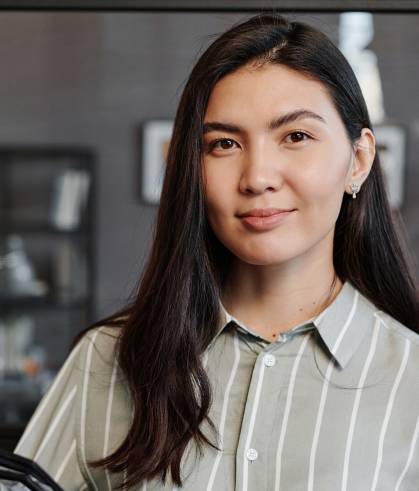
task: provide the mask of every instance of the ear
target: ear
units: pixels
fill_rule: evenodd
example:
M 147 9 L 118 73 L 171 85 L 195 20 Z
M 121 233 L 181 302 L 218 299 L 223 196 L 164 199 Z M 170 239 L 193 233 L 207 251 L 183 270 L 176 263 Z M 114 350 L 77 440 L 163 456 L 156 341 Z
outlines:
M 371 130 L 367 128 L 363 128 L 361 132 L 361 136 L 358 141 L 356 150 L 353 156 L 352 162 L 348 174 L 345 190 L 348 194 L 353 195 L 354 193 L 349 185 L 355 184 L 360 188 L 368 176 L 372 166 L 375 156 L 375 138 Z

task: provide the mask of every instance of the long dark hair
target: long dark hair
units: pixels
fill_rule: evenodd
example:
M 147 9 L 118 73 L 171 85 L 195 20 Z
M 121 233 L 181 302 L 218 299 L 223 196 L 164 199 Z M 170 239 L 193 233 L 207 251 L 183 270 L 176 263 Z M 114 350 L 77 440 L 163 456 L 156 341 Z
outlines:
M 366 105 L 356 78 L 348 62 L 330 39 L 317 29 L 275 13 L 261 13 L 235 26 L 217 38 L 200 57 L 187 80 L 176 115 L 173 134 L 167 160 L 167 168 L 157 218 L 153 246 L 135 297 L 123 314 L 127 317 L 119 322 L 121 312 L 106 322 L 122 326 L 117 346 L 118 361 L 129 387 L 134 406 L 133 421 L 124 441 L 116 451 L 107 457 L 90 464 L 95 467 L 105 467 L 111 472 L 126 472 L 127 478 L 124 486 L 128 489 L 146 479 L 170 476 L 176 485 L 181 486 L 181 459 L 189 442 L 193 440 L 201 450 L 204 445 L 216 446 L 216 440 L 201 431 L 201 423 L 206 419 L 210 424 L 208 414 L 211 403 L 211 387 L 202 363 L 202 355 L 216 332 L 219 313 L 219 293 L 228 271 L 230 253 L 215 237 L 206 219 L 201 159 L 203 152 L 203 120 L 209 98 L 216 83 L 224 76 L 251 63 L 282 65 L 314 79 L 324 84 L 345 126 L 348 139 L 355 149 L 363 128 L 372 128 Z M 345 193 L 336 226 L 334 244 L 334 265 L 336 274 L 343 282 L 348 280 L 380 309 L 387 313 L 415 332 L 419 332 L 419 297 L 414 274 L 395 229 L 387 198 L 378 152 L 370 173 L 355 201 Z

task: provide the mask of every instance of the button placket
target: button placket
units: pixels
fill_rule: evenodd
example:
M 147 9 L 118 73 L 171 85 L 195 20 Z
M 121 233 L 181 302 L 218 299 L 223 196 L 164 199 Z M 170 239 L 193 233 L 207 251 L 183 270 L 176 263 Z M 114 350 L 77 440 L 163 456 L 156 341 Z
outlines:
M 258 359 L 255 364 L 249 388 L 248 403 L 245 408 L 244 419 L 250 422 L 254 408 L 255 398 L 262 371 L 262 381 L 257 404 L 256 415 L 250 437 L 248 431 L 243 432 L 240 436 L 237 452 L 238 462 L 237 466 L 238 488 L 242 485 L 244 476 L 243 467 L 248 466 L 247 485 L 247 490 L 260 489 L 267 489 L 268 474 L 267 470 L 268 456 L 272 450 L 270 440 L 262 437 L 266 433 L 270 434 L 274 431 L 271 427 L 275 418 L 272 418 L 272 410 L 276 411 L 278 395 L 282 388 L 287 370 L 278 370 L 283 361 L 288 362 L 286 354 L 289 350 L 288 343 L 280 341 L 271 343 L 259 353 Z

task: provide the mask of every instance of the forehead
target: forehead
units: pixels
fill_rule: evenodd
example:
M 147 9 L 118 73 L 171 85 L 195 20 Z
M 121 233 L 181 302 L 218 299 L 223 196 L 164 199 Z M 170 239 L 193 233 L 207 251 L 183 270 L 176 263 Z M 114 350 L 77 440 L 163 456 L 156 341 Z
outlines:
M 315 79 L 291 69 L 280 65 L 266 65 L 260 68 L 245 66 L 234 72 L 227 75 L 217 82 L 210 97 L 207 108 L 205 119 L 224 116 L 239 117 L 246 113 L 269 117 L 273 112 L 294 110 L 304 108 L 321 114 L 326 121 L 335 122 L 340 119 L 325 85 Z

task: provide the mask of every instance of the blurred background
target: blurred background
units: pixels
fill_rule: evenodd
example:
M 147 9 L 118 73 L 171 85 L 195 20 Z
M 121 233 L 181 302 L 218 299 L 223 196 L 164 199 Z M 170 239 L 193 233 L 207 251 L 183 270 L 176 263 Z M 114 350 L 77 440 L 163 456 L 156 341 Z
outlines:
M 138 279 L 152 240 L 152 227 L 157 207 L 165 151 L 183 84 L 198 54 L 219 34 L 249 14 L 188 13 L 4 12 L 0 13 L 0 447 L 12 449 L 34 409 L 68 354 L 72 338 L 83 328 L 123 307 Z M 293 14 L 293 19 L 309 23 L 323 30 L 344 52 L 358 76 L 371 113 L 394 210 L 403 217 L 415 259 L 419 256 L 419 59 L 415 50 L 419 40 L 419 14 Z

